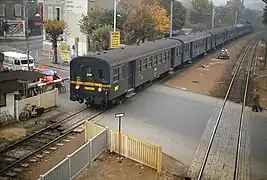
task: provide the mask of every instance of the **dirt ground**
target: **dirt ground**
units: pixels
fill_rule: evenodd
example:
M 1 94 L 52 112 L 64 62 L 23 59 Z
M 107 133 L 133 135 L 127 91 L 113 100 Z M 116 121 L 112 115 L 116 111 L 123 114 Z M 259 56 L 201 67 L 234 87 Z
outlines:
M 120 162 L 120 156 L 117 156 L 119 155 L 112 153 L 106 152 L 97 158 L 92 167 L 89 167 L 84 170 L 77 176 L 76 180 L 89 180 L 87 179 L 94 180 L 174 180 L 183 179 L 165 171 L 158 173 L 154 169 L 144 166 L 129 159 L 123 158 Z
M 159 174 L 154 170 L 131 160 L 127 159 L 123 159 L 122 163 L 118 163 L 117 158 L 114 153 L 111 157 L 109 153 L 105 152 L 95 162 L 90 168 L 88 167 L 80 174 L 79 174 L 77 179 L 84 179 L 97 180 L 95 179 L 104 180 L 120 180 L 119 176 L 120 177 L 124 177 L 124 174 L 127 174 L 126 178 L 121 179 L 150 180 L 168 180 L 181 179 L 186 171 L 187 167 L 182 164 L 176 160 L 167 155 L 163 154 L 163 173 Z M 64 142 L 65 145 L 45 156 L 36 163 L 32 164 L 30 168 L 26 171 L 24 173 L 19 179 L 31 180 L 35 180 L 39 178 L 41 174 L 45 174 L 49 170 L 81 146 L 84 142 L 84 133 L 82 133 L 67 143 Z M 105 170 L 109 173 L 104 173 Z
M 21 121 L 17 123 L 12 125 L 8 125 L 0 128 L 0 150 L 6 146 L 11 143 L 13 143 L 18 140 L 26 137 L 26 136 L 31 134 L 43 128 L 49 124 L 51 122 L 49 122 L 52 118 L 55 119 L 60 117 L 60 116 L 64 114 L 56 110 L 52 110 L 51 108 L 51 110 L 45 113 L 39 117 L 37 118 L 30 119 L 26 121 Z
M 219 48 L 217 52 L 212 53 L 202 58 L 192 66 L 186 69 L 179 75 L 166 82 L 166 85 L 177 88 L 207 95 L 214 96 L 218 96 L 213 92 L 217 90 L 221 80 L 222 79 L 230 74 L 240 52 L 248 42 L 248 40 L 253 34 L 242 38 L 232 42 L 225 46 L 228 50 L 230 58 L 229 60 L 225 59 L 216 59 L 217 56 L 221 48 Z

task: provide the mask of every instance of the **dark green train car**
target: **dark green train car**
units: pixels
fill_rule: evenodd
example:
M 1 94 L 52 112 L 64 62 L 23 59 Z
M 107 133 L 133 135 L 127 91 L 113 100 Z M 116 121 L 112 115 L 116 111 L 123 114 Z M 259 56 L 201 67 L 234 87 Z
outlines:
M 115 49 L 108 51 L 75 58 L 70 62 L 70 100 L 85 103 L 90 106 L 95 105 L 99 105 L 105 108 L 112 104 L 119 102 L 126 97 L 130 97 L 135 93 L 135 89 L 143 84 L 153 80 L 165 73 L 180 65 L 182 61 L 182 49 L 181 44 L 178 40 L 168 39 L 161 39 L 159 40 L 151 41 L 135 45 L 128 46 L 124 48 Z

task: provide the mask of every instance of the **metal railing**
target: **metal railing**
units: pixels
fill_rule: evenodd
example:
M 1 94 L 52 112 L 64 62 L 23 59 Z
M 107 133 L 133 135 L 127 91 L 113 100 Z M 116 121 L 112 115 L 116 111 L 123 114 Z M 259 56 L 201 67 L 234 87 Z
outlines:
M 85 168 L 93 162 L 101 153 L 107 149 L 107 140 L 108 130 L 106 127 L 105 129 L 89 140 L 82 146 L 58 164 L 46 173 L 45 174 L 40 176 L 39 180 L 70 180 L 74 178 L 77 175 Z

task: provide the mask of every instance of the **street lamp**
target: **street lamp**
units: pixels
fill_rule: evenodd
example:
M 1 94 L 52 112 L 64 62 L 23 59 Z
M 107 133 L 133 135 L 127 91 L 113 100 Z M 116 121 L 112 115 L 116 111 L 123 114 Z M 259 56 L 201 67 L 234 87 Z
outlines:
M 172 37 L 173 25 L 173 0 L 171 0 L 171 11 L 170 24 L 170 32 L 169 36 Z
M 117 113 L 116 112 L 115 117 L 119 119 L 118 120 L 119 125 L 118 123 L 119 134 L 118 147 L 118 151 L 120 155 L 121 151 L 121 118 L 125 116 L 125 113 Z
M 114 27 L 114 32 L 116 32 L 116 26 L 117 16 L 120 16 L 118 15 L 117 14 L 117 0 L 114 0 L 114 18 L 113 16 L 114 20 L 114 22 L 113 29 Z

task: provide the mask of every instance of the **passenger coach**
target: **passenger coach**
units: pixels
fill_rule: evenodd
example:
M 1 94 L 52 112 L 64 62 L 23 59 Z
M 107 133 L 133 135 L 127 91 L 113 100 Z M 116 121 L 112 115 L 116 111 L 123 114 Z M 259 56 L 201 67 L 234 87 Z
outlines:
M 81 103 L 85 102 L 86 104 L 91 106 L 95 104 L 105 107 L 111 104 L 114 104 L 118 102 L 127 95 L 130 96 L 133 94 L 135 88 L 147 82 L 159 77 L 160 75 L 170 71 L 173 67 L 180 65 L 182 60 L 181 56 L 182 52 L 180 41 L 169 39 L 162 39 L 148 42 L 137 45 L 128 46 L 125 48 L 115 49 L 111 51 L 74 58 L 70 64 L 70 78 L 71 82 L 70 87 L 70 99 L 73 101 L 77 101 Z
M 244 24 L 238 24 L 232 27 L 224 28 L 215 28 L 207 31 L 197 32 L 186 35 L 182 35 L 175 37 L 146 42 L 136 45 L 131 45 L 124 48 L 114 49 L 107 52 L 98 53 L 79 57 L 73 59 L 70 64 L 70 99 L 81 103 L 85 102 L 88 106 L 99 105 L 104 108 L 108 107 L 109 105 L 116 104 L 126 97 L 130 97 L 135 94 L 135 89 L 175 69 L 180 68 L 181 64 L 187 63 L 194 59 L 196 59 L 200 56 L 205 54 L 211 50 L 215 49 L 224 44 L 242 36 L 252 32 L 252 23 L 246 23 Z

